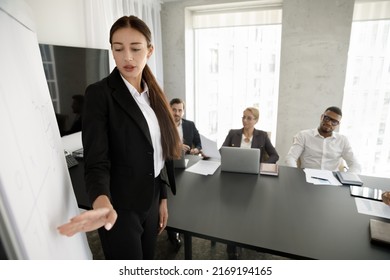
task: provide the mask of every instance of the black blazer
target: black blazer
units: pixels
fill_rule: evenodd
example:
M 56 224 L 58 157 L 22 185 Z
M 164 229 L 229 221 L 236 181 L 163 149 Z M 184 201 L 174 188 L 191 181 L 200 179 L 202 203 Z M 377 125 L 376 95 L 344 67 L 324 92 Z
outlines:
M 91 203 L 100 195 L 107 195 L 116 209 L 123 209 L 141 211 L 149 210 L 155 194 L 154 181 L 154 170 L 153 147 L 147 122 L 120 75 L 116 67 L 108 77 L 87 87 L 85 95 L 82 134 L 82 138 L 84 149 L 85 171 L 85 182 Z M 173 161 L 167 161 L 161 173 L 161 177 L 165 183 L 160 189 L 160 198 L 166 198 L 166 185 L 170 185 L 172 192 L 176 192 L 174 176 Z
M 202 147 L 199 133 L 194 123 L 194 122 L 184 119 L 182 119 L 183 139 L 183 143 L 191 147 L 196 148 L 201 151 Z
M 254 129 L 251 148 L 259 148 L 261 151 L 261 157 L 260 162 L 275 163 L 279 160 L 279 156 L 276 150 L 273 146 L 266 132 L 261 130 Z M 229 131 L 229 132 L 222 146 L 240 147 L 242 138 L 243 129 L 233 129 Z M 266 156 L 266 155 L 268 155 L 268 160 Z

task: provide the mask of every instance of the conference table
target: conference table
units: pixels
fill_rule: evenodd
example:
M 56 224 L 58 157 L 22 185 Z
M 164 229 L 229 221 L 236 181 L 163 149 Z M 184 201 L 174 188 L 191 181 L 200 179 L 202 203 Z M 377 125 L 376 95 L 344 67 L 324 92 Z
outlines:
M 390 259 L 390 248 L 370 243 L 369 224 L 370 218 L 387 221 L 385 219 L 358 213 L 354 197 L 352 197 L 348 186 L 314 185 L 306 182 L 305 174 L 302 169 L 280 166 L 278 177 L 262 175 L 222 172 L 219 167 L 213 175 L 205 176 L 179 169 L 175 170 L 177 192 L 175 196 L 170 193 L 168 199 L 169 214 L 168 227 L 184 235 L 185 259 L 191 259 L 191 240 L 193 236 L 243 247 L 295 259 L 349 260 L 364 259 Z M 390 190 L 390 179 L 361 176 L 364 186 L 386 190 Z M 190 158 L 190 165 L 200 159 Z
M 303 169 L 279 166 L 279 177 L 238 173 L 221 172 L 219 167 L 213 175 L 205 176 L 175 168 L 177 195 L 168 192 L 168 202 L 169 214 L 168 227 L 184 235 L 185 259 L 192 259 L 192 237 L 198 237 L 228 244 L 234 244 L 241 247 L 295 259 L 352 260 L 390 259 L 390 248 L 382 245 L 370 243 L 369 224 L 370 218 L 390 222 L 386 219 L 358 213 L 354 197 L 350 196 L 349 186 L 337 186 L 315 185 L 306 182 Z M 80 208 L 89 209 L 90 205 L 85 190 L 83 178 L 83 161 L 77 166 L 70 168 L 70 173 L 77 200 Z M 365 176 L 360 176 L 365 186 L 390 191 L 390 179 Z M 189 166 L 198 161 L 199 157 L 189 156 Z

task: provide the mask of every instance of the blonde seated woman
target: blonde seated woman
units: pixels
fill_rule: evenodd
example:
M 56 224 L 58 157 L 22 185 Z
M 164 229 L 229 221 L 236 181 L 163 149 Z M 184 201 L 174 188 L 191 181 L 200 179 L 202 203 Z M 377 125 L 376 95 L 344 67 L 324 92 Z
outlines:
M 261 150 L 261 155 L 260 162 L 272 163 L 276 163 L 279 159 L 279 155 L 269 139 L 267 132 L 260 130 L 255 129 L 255 125 L 258 123 L 259 117 L 259 110 L 253 107 L 249 107 L 244 110 L 242 120 L 243 127 L 240 129 L 231 129 L 228 134 L 222 146 L 238 147 L 245 148 L 257 148 Z M 234 245 L 227 245 L 227 251 L 229 259 L 238 259 L 240 255 L 240 248 L 238 248 Z
M 249 107 L 244 110 L 242 120 L 243 127 L 240 129 L 231 129 L 228 134 L 222 146 L 226 146 L 248 148 L 257 148 L 261 150 L 261 157 L 260 162 L 275 163 L 279 160 L 279 156 L 276 150 L 272 144 L 268 136 L 267 132 L 260 130 L 255 129 L 255 125 L 258 123 L 259 117 L 259 110 L 253 107 Z

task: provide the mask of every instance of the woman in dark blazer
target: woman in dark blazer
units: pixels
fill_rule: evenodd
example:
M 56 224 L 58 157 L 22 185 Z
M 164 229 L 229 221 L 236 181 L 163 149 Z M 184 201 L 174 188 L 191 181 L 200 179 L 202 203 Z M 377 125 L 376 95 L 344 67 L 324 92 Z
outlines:
M 261 151 L 261 155 L 260 162 L 272 163 L 276 163 L 279 159 L 279 155 L 269 139 L 268 134 L 264 131 L 255 129 L 254 127 L 258 121 L 259 117 L 259 112 L 257 108 L 249 107 L 244 110 L 242 120 L 243 128 L 239 129 L 234 129 L 230 130 L 222 146 L 240 147 L 253 148 L 259 148 Z
M 116 64 L 116 67 L 108 77 L 86 88 L 82 135 L 84 150 L 86 188 L 94 209 L 73 218 L 69 223 L 59 227 L 60 233 L 70 236 L 80 231 L 90 231 L 98 228 L 102 246 L 106 259 L 153 259 L 158 234 L 164 230 L 168 220 L 167 199 L 167 185 L 175 194 L 175 186 L 172 159 L 181 157 L 180 139 L 171 114 L 169 105 L 164 94 L 146 63 L 153 51 L 151 40 L 151 32 L 144 22 L 133 16 L 124 16 L 114 23 L 110 31 L 110 44 Z
M 272 144 L 266 132 L 253 128 L 259 119 L 259 112 L 257 108 L 249 107 L 244 110 L 242 120 L 243 128 L 239 129 L 234 129 L 230 130 L 222 146 L 240 147 L 245 148 L 259 148 L 261 151 L 261 155 L 260 162 L 275 163 L 279 160 L 279 156 Z M 229 259 L 238 259 L 240 255 L 240 248 L 238 248 L 234 245 L 227 245 L 227 251 Z

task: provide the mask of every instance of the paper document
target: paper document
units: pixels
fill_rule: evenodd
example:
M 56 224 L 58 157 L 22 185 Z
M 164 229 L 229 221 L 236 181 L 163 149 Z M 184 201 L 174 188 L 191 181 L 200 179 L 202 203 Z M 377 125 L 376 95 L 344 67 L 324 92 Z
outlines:
M 204 160 L 200 160 L 195 164 L 185 170 L 186 171 L 198 174 L 205 175 L 212 175 L 220 165 L 220 161 Z
M 390 219 L 390 206 L 389 206 L 382 202 L 369 199 L 355 197 L 355 201 L 358 213 L 380 217 Z
M 314 169 L 305 168 L 304 171 L 306 175 L 306 180 L 308 183 L 312 183 L 316 185 L 325 185 L 340 186 L 342 185 L 333 174 L 333 172 L 328 170 L 324 170 Z
M 64 150 L 65 150 L 71 153 L 83 147 L 82 143 L 82 139 L 81 132 L 77 132 L 72 134 L 64 136 L 61 138 Z
M 220 153 L 217 147 L 217 143 L 214 141 L 213 141 L 202 135 L 200 135 L 202 146 L 202 153 L 204 156 L 216 159 L 220 159 L 221 158 Z

